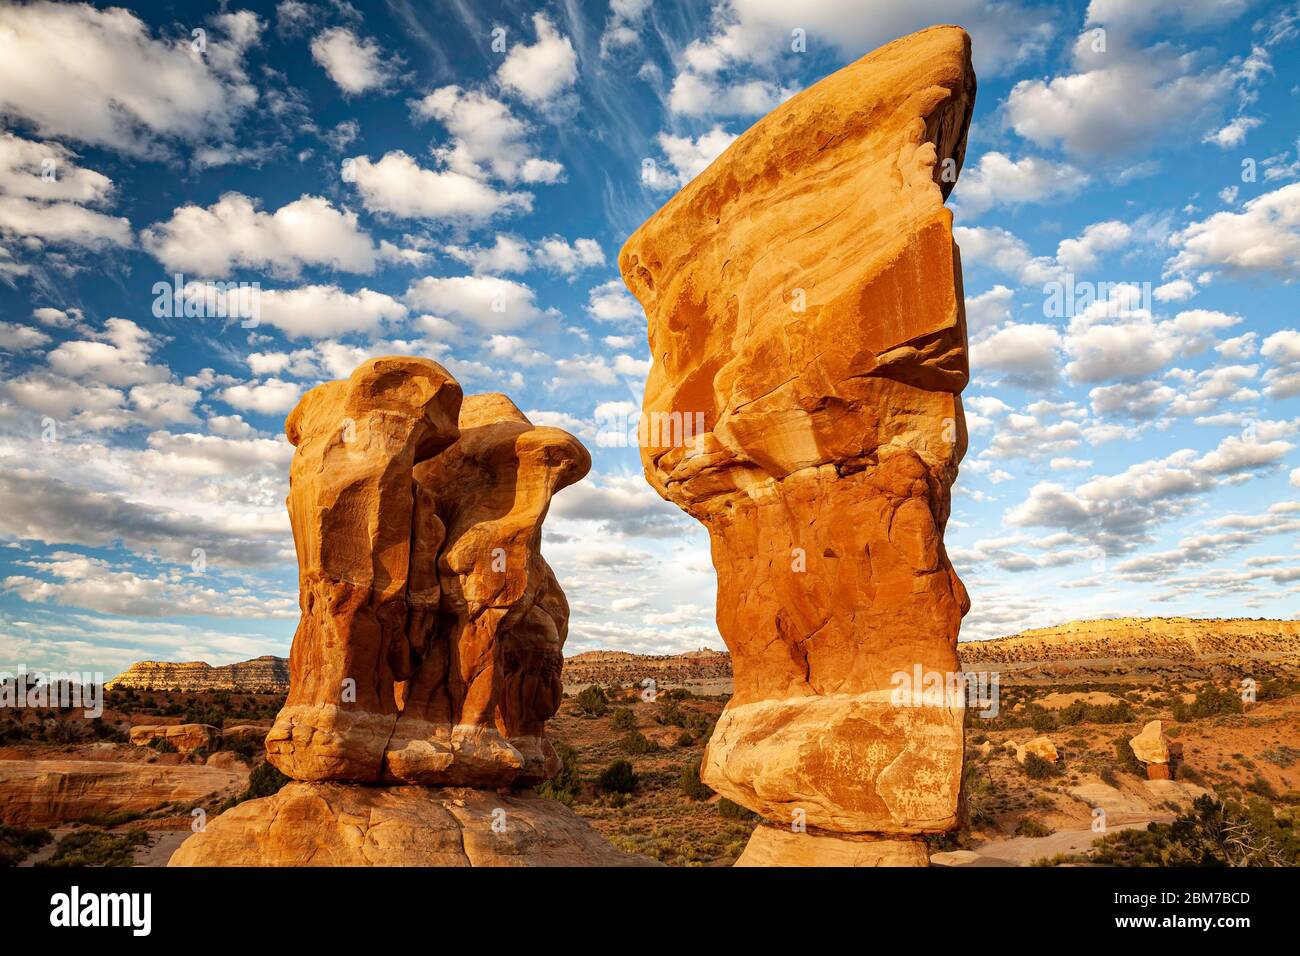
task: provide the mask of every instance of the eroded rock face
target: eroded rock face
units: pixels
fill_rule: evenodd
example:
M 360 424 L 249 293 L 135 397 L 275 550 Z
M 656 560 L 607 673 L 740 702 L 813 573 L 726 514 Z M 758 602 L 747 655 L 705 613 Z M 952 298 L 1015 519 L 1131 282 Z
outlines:
M 568 604 L 540 550 L 542 524 L 554 492 L 585 477 L 591 466 L 590 455 L 577 439 L 560 429 L 533 426 L 505 395 L 489 394 L 466 397 L 459 419 L 460 437 L 447 451 L 415 468 L 415 480 L 442 525 L 444 539 L 435 559 L 440 606 L 436 645 L 424 654 L 405 691 L 407 699 L 385 755 L 385 777 L 406 782 L 485 786 L 541 781 L 558 770 L 558 760 L 543 735 L 545 721 L 557 711 L 562 695 L 562 650 L 569 614 Z
M 623 278 L 646 310 L 653 361 L 644 401 L 648 437 L 641 454 L 649 483 L 709 528 L 718 583 L 718 626 L 733 655 L 735 693 L 708 747 L 702 777 L 720 793 L 788 827 L 794 809 L 805 811 L 807 827 L 848 834 L 913 834 L 949 830 L 957 821 L 963 748 L 961 701 L 900 707 L 890 699 L 891 678 L 897 673 L 959 671 L 954 643 L 969 600 L 943 549 L 951 486 L 967 442 L 959 394 L 969 379 L 959 256 L 944 200 L 960 169 L 975 92 L 968 37 L 957 27 L 936 27 L 896 41 L 805 90 L 756 124 L 631 237 L 619 256 Z M 702 417 L 704 434 L 688 442 L 672 426 Z
M 576 814 L 557 801 L 524 794 L 510 795 L 475 789 L 428 788 L 416 786 L 368 787 L 331 783 L 289 783 L 272 797 L 244 802 L 209 822 L 204 831 L 187 839 L 170 859 L 168 866 L 618 866 L 655 865 L 653 861 L 616 850 Z
M 0 760 L 0 822 L 11 825 L 48 826 L 122 812 L 146 813 L 165 803 L 186 804 L 208 803 L 239 794 L 248 784 L 248 768 L 242 765 L 227 767 L 139 763 L 109 760 Z
M 293 779 L 493 786 L 539 782 L 559 767 L 553 750 L 544 738 L 544 722 L 559 708 L 563 642 L 567 633 L 568 605 L 540 551 L 541 529 L 553 493 L 586 475 L 591 459 L 579 441 L 560 429 L 536 427 L 502 394 L 463 397 L 451 375 L 429 360 L 391 358 L 366 362 L 347 381 L 330 383 L 310 392 L 290 416 L 286 428 L 296 446 L 289 506 L 299 557 L 303 616 L 290 658 L 294 682 L 287 702 L 266 740 L 270 759 Z
M 156 741 L 164 740 L 180 753 L 190 753 L 201 749 L 210 751 L 217 750 L 222 737 L 222 731 L 212 725 L 191 723 L 168 725 L 141 725 L 132 727 L 129 734 L 130 743 L 137 746 L 153 746 Z
M 291 686 L 287 701 L 266 740 L 269 759 L 285 774 L 296 779 L 376 780 L 399 708 L 394 686 L 409 677 L 410 647 L 426 644 L 437 602 L 436 579 L 411 589 L 413 552 L 434 550 L 440 530 L 430 524 L 415 532 L 418 499 L 411 470 L 455 441 L 462 393 L 454 378 L 434 361 L 412 358 L 378 358 L 362 364 L 348 379 L 319 385 L 304 397 L 286 420 L 286 434 L 296 449 L 291 465 L 288 507 L 298 557 L 301 617 L 291 650 Z

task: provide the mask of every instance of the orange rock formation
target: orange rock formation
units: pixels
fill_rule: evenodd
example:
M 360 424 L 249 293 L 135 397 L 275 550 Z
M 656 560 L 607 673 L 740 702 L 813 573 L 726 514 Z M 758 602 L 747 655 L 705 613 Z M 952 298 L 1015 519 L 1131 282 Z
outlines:
M 802 823 L 827 846 L 877 837 L 903 842 L 956 825 L 963 753 L 962 707 L 891 705 L 891 677 L 899 672 L 957 672 L 956 637 L 969 600 L 943 549 L 943 533 L 966 432 L 959 395 L 969 376 L 960 262 L 944 200 L 960 169 L 976 89 L 968 36 L 957 27 L 935 27 L 891 43 L 810 87 L 762 119 L 634 233 L 620 253 L 621 275 L 647 311 L 652 362 L 644 403 L 650 443 L 641 450 L 647 479 L 657 491 L 708 526 L 718 578 L 717 621 L 733 656 L 735 692 L 709 744 L 702 778 L 716 790 L 785 828 Z M 845 860 L 862 854 L 784 850 L 789 841 L 765 837 L 749 862 Z M 681 441 L 674 425 L 702 413 L 706 432 L 693 442 Z M 904 848 L 875 848 L 868 859 L 924 859 Z
M 427 359 L 392 357 L 366 361 L 346 381 L 330 382 L 309 392 L 287 419 L 286 430 L 295 448 L 288 505 L 299 560 L 301 619 L 290 655 L 290 696 L 265 740 L 270 761 L 299 783 L 218 817 L 176 851 L 172 865 L 526 865 L 629 862 L 563 805 L 531 795 L 514 796 L 451 787 L 499 788 L 541 781 L 559 768 L 543 727 L 560 703 L 568 605 L 540 550 L 541 528 L 553 493 L 585 476 L 592 462 L 581 442 L 561 430 L 534 426 L 503 394 L 465 397 L 447 370 Z
M 294 779 L 404 782 L 425 784 L 491 786 L 540 781 L 555 769 L 554 751 L 544 742 L 543 725 L 560 704 L 563 642 L 567 632 L 568 605 L 540 551 L 541 528 L 552 494 L 587 474 L 591 458 L 577 439 L 558 429 L 536 427 L 502 394 L 461 397 L 461 389 L 443 368 L 425 359 L 383 358 L 362 364 L 347 381 L 323 384 L 303 398 L 285 426 L 296 447 L 288 504 L 299 555 L 302 616 L 291 654 L 291 693 L 266 741 L 271 761 Z

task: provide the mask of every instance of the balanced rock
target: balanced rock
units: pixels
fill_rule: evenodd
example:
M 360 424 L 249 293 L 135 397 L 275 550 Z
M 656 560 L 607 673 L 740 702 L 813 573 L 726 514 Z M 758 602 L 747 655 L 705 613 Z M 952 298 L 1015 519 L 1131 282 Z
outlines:
M 558 801 L 530 795 L 508 795 L 485 790 L 401 786 L 383 787 L 293 782 L 271 797 L 246 801 L 210 821 L 203 831 L 187 839 L 171 857 L 168 866 L 623 866 L 654 865 L 654 861 L 617 851 L 582 819 Z
M 129 730 L 129 743 L 138 746 L 152 746 L 160 741 L 164 741 L 180 753 L 189 753 L 199 750 L 215 750 L 221 737 L 221 731 L 213 725 L 188 723 L 165 725 L 136 725 Z
M 1130 739 L 1129 743 L 1137 760 L 1145 764 L 1168 764 L 1170 757 L 1169 743 L 1163 732 L 1161 720 L 1154 720 L 1147 723 L 1139 734 Z
M 645 390 L 642 455 L 646 478 L 659 493 L 707 525 L 718 580 L 717 625 L 733 656 L 735 689 L 706 752 L 701 778 L 717 791 L 782 826 L 798 816 L 813 830 L 911 839 L 957 826 L 963 755 L 963 701 L 951 696 L 935 703 L 916 686 L 899 701 L 897 675 L 917 672 L 946 678 L 961 671 L 954 646 L 968 599 L 942 544 L 953 482 L 968 439 L 959 394 L 969 379 L 960 262 L 945 201 L 960 169 L 975 93 L 969 38 L 959 27 L 935 27 L 891 43 L 810 87 L 759 121 L 632 235 L 619 255 L 622 277 L 646 310 L 653 363 Z M 765 853 L 765 862 L 807 862 L 807 853 Z
M 1059 758 L 1059 754 L 1051 739 L 1045 736 L 1041 736 L 1030 740 L 1023 745 L 1016 748 L 1015 758 L 1018 762 L 1023 764 L 1027 756 L 1031 754 L 1051 763 L 1056 763 Z

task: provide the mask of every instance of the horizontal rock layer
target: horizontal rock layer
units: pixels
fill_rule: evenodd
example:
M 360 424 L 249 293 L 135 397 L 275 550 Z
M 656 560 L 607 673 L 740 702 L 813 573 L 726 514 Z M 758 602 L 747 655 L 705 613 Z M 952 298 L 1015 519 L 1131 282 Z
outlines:
M 48 826 L 119 812 L 147 812 L 164 803 L 189 804 L 237 794 L 247 786 L 247 769 L 84 760 L 0 760 L 0 822 L 13 825 Z
M 136 662 L 126 671 L 106 683 L 106 689 L 170 690 L 175 689 L 188 692 L 229 691 L 252 693 L 282 694 L 288 692 L 290 672 L 287 658 L 264 656 L 252 660 L 214 667 L 204 662 L 188 662 L 180 663 L 149 661 Z

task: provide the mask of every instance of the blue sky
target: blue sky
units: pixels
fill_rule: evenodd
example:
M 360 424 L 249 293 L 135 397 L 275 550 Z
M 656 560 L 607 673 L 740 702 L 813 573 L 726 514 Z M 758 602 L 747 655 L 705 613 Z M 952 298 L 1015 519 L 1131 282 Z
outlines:
M 785 98 L 890 39 L 938 22 L 958 22 L 971 32 L 980 87 L 964 170 L 952 197 L 971 329 L 973 382 L 964 395 L 973 439 L 957 485 L 947 544 L 974 602 L 962 638 L 984 638 L 1077 618 L 1119 615 L 1295 617 L 1300 586 L 1300 337 L 1294 281 L 1300 273 L 1300 7 L 1260 0 L 1101 0 L 1072 4 L 951 0 L 490 3 L 292 1 L 276 3 L 82 5 L 40 3 L 0 6 L 0 665 L 116 672 L 138 658 L 228 661 L 287 651 L 296 621 L 296 573 L 284 505 L 289 454 L 282 419 L 303 391 L 375 354 L 414 353 L 441 360 L 470 391 L 504 390 L 537 421 L 569 428 L 593 449 L 593 475 L 555 499 L 544 546 L 572 605 L 569 653 L 601 647 L 660 653 L 722 645 L 713 624 L 714 585 L 705 533 L 646 486 L 635 448 L 610 447 L 601 423 L 638 405 L 648 364 L 644 317 L 617 280 L 616 253 L 628 234 L 759 117 Z M 215 316 L 214 282 L 258 283 L 257 323 Z M 155 285 L 176 276 L 203 294 L 200 316 L 155 309 Z M 1076 307 L 1054 311 L 1052 293 L 1069 287 Z

